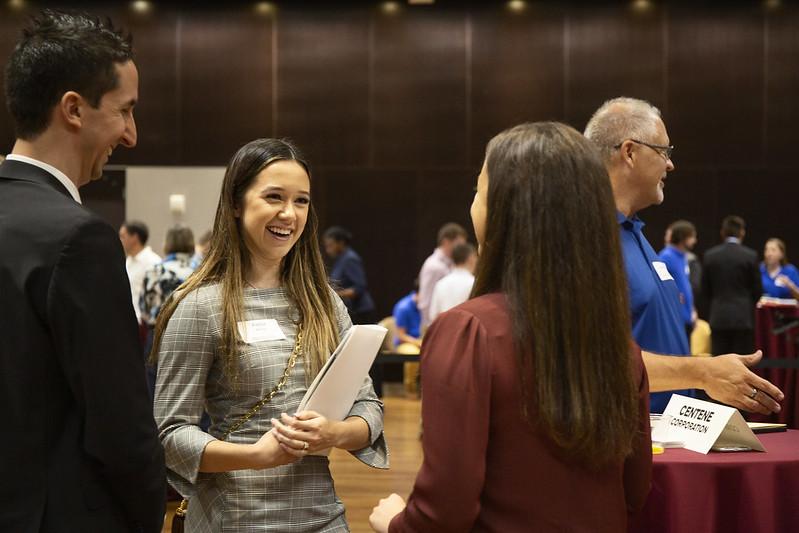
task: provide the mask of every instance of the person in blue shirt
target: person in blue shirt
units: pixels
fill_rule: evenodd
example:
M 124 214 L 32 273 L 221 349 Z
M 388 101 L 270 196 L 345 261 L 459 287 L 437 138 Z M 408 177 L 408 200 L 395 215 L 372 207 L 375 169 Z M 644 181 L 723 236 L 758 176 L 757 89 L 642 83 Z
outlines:
M 366 275 L 361 257 L 351 248 L 352 234 L 343 227 L 333 226 L 326 230 L 323 236 L 323 244 L 326 255 L 333 260 L 332 268 L 329 273 L 331 284 L 346 306 L 353 324 L 369 324 L 375 322 L 374 312 L 375 304 L 369 292 Z
M 778 388 L 746 368 L 754 365 L 763 357 L 760 351 L 747 355 L 728 354 L 711 358 L 691 357 L 679 303 L 679 289 L 665 264 L 656 254 L 642 232 L 644 223 L 636 214 L 644 208 L 663 203 L 666 175 L 675 168 L 670 155 L 673 149 L 658 109 L 643 100 L 623 97 L 607 101 L 596 111 L 586 126 L 585 135 L 595 143 L 605 163 L 613 189 L 621 235 L 622 249 L 628 281 L 633 337 L 642 349 L 644 361 L 650 381 L 650 390 L 654 393 L 651 406 L 652 412 L 658 412 L 666 406 L 671 395 L 667 391 L 702 389 L 714 399 L 736 407 L 765 414 L 780 411 L 779 402 L 785 397 Z
M 764 295 L 777 298 L 790 298 L 799 299 L 799 270 L 793 265 L 788 262 L 785 243 L 780 239 L 772 238 L 766 241 L 764 252 L 764 262 L 760 264 L 761 279 Z
M 694 246 L 697 240 L 696 228 L 690 221 L 679 220 L 669 225 L 669 242 L 658 254 L 659 258 L 663 261 L 678 287 L 680 295 L 681 312 L 686 332 L 690 344 L 690 335 L 697 317 L 694 305 L 693 291 L 690 279 L 690 273 L 687 254 Z
M 417 293 L 416 289 L 397 302 L 393 309 L 393 316 L 395 320 L 396 332 L 395 345 L 406 343 L 419 347 L 421 346 L 421 314 L 417 306 Z

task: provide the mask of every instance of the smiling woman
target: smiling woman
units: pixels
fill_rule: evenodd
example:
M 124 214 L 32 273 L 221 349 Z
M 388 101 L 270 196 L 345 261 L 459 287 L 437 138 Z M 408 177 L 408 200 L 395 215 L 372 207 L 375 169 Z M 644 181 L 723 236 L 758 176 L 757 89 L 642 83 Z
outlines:
M 351 324 L 344 304 L 328 285 L 318 244 L 316 215 L 311 204 L 310 169 L 295 146 L 283 140 L 260 139 L 243 146 L 233 157 L 225 174 L 208 256 L 159 314 L 153 350 L 159 365 L 155 396 L 155 415 L 166 454 L 169 482 L 191 502 L 185 519 L 188 531 L 348 531 L 343 506 L 335 493 L 326 457 L 311 454 L 333 447 L 343 448 L 371 467 L 386 468 L 389 464 L 383 432 L 383 405 L 375 396 L 370 379 L 366 377 L 347 419 L 333 422 L 312 411 L 296 412 L 307 387 Z M 211 427 L 204 433 L 198 425 L 204 409 L 211 416 Z

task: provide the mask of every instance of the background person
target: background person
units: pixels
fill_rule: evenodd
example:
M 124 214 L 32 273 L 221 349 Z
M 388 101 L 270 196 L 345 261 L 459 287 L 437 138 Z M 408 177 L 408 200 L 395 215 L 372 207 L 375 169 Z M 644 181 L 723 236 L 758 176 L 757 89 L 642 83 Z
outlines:
M 786 247 L 783 241 L 777 238 L 769 238 L 766 243 L 764 249 L 764 261 L 760 264 L 761 282 L 764 295 L 777 298 L 790 298 L 799 299 L 799 270 L 793 265 L 788 262 Z
M 323 244 L 325 252 L 333 261 L 329 276 L 332 285 L 345 304 L 354 324 L 370 324 L 375 322 L 375 305 L 369 292 L 366 274 L 361 257 L 352 248 L 352 234 L 347 230 L 339 226 L 334 226 L 327 229 L 323 236 Z
M 741 217 L 729 216 L 722 221 L 721 235 L 725 242 L 710 249 L 705 253 L 702 284 L 704 293 L 710 309 L 709 321 L 711 329 L 711 346 L 713 355 L 729 353 L 748 353 L 754 350 L 754 312 L 757 302 L 762 294 L 761 278 L 756 252 L 742 244 L 745 234 L 745 222 Z
M 312 411 L 296 412 L 308 386 L 351 324 L 346 308 L 327 283 L 316 232 L 317 220 L 312 204 L 308 166 L 292 143 L 273 139 L 260 139 L 246 144 L 233 157 L 225 173 L 209 253 L 201 266 L 160 310 L 153 348 L 158 354 L 155 412 L 165 452 L 170 483 L 189 500 L 186 528 L 193 531 L 347 531 L 344 507 L 335 492 L 326 456 L 309 455 L 333 447 L 345 449 L 370 467 L 387 468 L 388 458 L 383 431 L 382 403 L 377 399 L 367 376 L 345 421 L 332 421 Z M 212 421 L 207 433 L 198 427 L 204 408 Z
M 431 321 L 436 319 L 441 313 L 468 300 L 474 283 L 474 273 L 477 261 L 477 253 L 473 246 L 467 242 L 454 247 L 452 254 L 453 267 L 452 271 L 436 283 L 430 305 L 430 315 Z
M 670 224 L 668 233 L 669 241 L 665 247 L 659 252 L 658 256 L 665 264 L 669 272 L 676 282 L 679 291 L 681 308 L 686 334 L 689 341 L 697 318 L 697 314 L 694 305 L 693 291 L 690 279 L 690 268 L 688 262 L 688 252 L 693 249 L 697 241 L 696 228 L 690 221 L 679 220 Z
M 119 229 L 119 237 L 126 255 L 126 267 L 131 289 L 131 296 L 137 319 L 141 324 L 140 302 L 145 272 L 162 261 L 161 257 L 148 246 L 149 230 L 146 224 L 140 221 L 125 221 Z
M 487 531 L 626 531 L 628 514 L 642 507 L 649 490 L 651 463 L 647 381 L 639 349 L 632 344 L 613 198 L 604 168 L 590 142 L 568 126 L 552 123 L 518 125 L 491 140 L 470 213 L 481 250 L 473 299 L 441 315 L 429 328 L 422 351 L 424 461 L 406 506 L 397 494 L 381 501 L 370 517 L 370 525 L 378 532 Z M 590 293 L 593 297 L 577 304 L 573 295 Z
M 467 241 L 467 234 L 464 228 L 458 224 L 451 222 L 443 225 L 439 230 L 437 237 L 437 247 L 425 261 L 422 266 L 418 276 L 419 287 L 418 291 L 417 306 L 421 314 L 421 328 L 425 328 L 430 324 L 429 309 L 433 291 L 437 282 L 451 271 L 453 266 L 451 256 L 454 247 Z

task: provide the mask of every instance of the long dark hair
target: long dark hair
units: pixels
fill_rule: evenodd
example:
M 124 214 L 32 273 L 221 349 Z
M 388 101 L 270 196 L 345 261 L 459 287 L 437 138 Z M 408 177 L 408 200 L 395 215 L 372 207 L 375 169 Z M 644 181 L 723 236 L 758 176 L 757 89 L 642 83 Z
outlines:
M 237 362 L 240 337 L 237 325 L 243 318 L 243 301 L 244 277 L 250 254 L 244 242 L 240 221 L 235 214 L 237 208 L 242 205 L 245 192 L 264 168 L 277 161 L 290 160 L 298 163 L 310 174 L 309 167 L 296 147 L 286 140 L 270 139 L 258 139 L 247 144 L 238 150 L 228 165 L 223 182 L 208 253 L 201 265 L 172 296 L 159 314 L 155 331 L 151 359 L 156 358 L 164 331 L 179 302 L 194 289 L 213 283 L 221 283 L 222 317 L 221 337 L 219 349 L 225 361 L 224 372 L 235 385 L 237 377 Z M 339 339 L 334 306 L 319 248 L 317 232 L 318 224 L 317 217 L 311 203 L 305 227 L 297 242 L 283 259 L 280 269 L 281 282 L 298 311 L 304 334 L 304 349 L 307 378 L 312 379 L 335 348 Z
M 583 464 L 604 465 L 629 455 L 637 423 L 637 399 L 630 355 L 630 322 L 613 196 L 609 180 L 595 147 L 577 131 L 563 124 L 546 122 L 520 125 L 500 133 L 489 142 L 486 158 L 488 181 L 486 230 L 475 281 L 474 296 L 500 291 L 506 295 L 511 311 L 523 401 L 522 413 L 568 455 Z

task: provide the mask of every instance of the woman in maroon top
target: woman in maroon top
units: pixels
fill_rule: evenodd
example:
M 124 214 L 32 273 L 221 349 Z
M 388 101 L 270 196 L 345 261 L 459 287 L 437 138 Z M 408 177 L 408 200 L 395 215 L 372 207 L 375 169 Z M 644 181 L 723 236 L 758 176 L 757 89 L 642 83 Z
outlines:
M 594 146 L 572 128 L 555 122 L 519 125 L 498 135 L 489 143 L 471 213 L 481 252 L 473 299 L 440 316 L 427 331 L 422 352 L 424 461 L 407 504 L 395 494 L 381 501 L 369 520 L 375 531 L 431 533 L 471 531 L 522 532 L 621 532 L 627 529 L 627 517 L 643 505 L 650 486 L 651 454 L 648 413 L 648 384 L 639 349 L 631 343 L 627 301 L 614 204 L 609 180 Z

